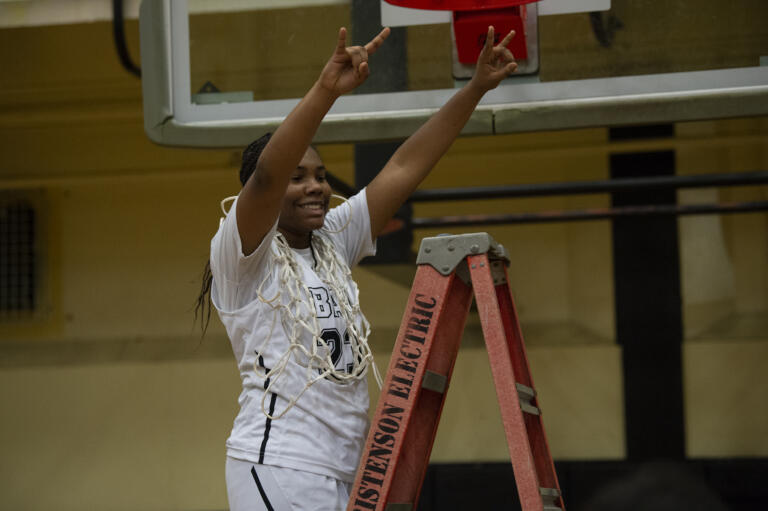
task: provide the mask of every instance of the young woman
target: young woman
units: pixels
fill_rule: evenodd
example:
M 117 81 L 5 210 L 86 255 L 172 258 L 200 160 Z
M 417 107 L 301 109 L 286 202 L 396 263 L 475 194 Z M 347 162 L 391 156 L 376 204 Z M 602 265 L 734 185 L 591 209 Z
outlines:
M 239 398 L 240 410 L 227 443 L 226 481 L 231 510 L 345 510 L 368 425 L 368 396 L 366 376 L 372 357 L 367 345 L 368 324 L 359 308 L 356 286 L 348 269 L 375 252 L 375 239 L 396 211 L 422 181 L 458 135 L 483 95 L 517 68 L 512 55 L 506 47 L 514 33 L 508 34 L 495 48 L 493 28 L 489 26 L 487 42 L 480 55 L 474 77 L 400 147 L 368 187 L 329 212 L 330 189 L 321 157 L 310 144 L 315 132 L 336 99 L 363 83 L 370 73 L 368 58 L 383 44 L 390 31 L 386 28 L 365 46 L 346 46 L 346 29 L 340 28 L 336 48 L 314 85 L 276 131 L 255 141 L 244 151 L 241 178 L 243 187 L 211 242 L 210 271 L 213 280 L 207 279 L 197 305 L 204 305 L 206 288 L 228 333 L 244 386 Z

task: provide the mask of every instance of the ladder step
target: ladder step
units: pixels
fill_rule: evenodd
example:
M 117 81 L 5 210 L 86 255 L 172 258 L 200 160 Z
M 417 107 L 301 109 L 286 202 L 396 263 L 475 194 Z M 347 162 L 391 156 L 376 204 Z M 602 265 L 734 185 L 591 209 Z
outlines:
M 536 395 L 536 391 L 530 387 L 517 382 L 515 383 L 520 401 L 521 410 L 527 413 L 535 415 L 541 415 L 540 409 L 532 404 L 531 401 Z
M 428 389 L 441 394 L 445 392 L 447 385 L 447 377 L 443 375 L 427 370 L 425 371 L 422 382 L 422 388 Z
M 536 391 L 532 388 L 517 382 L 515 384 L 518 394 L 521 399 L 531 400 L 532 398 L 536 396 Z
M 557 499 L 561 496 L 561 492 L 555 488 L 546 488 L 540 487 L 539 490 L 540 494 L 542 497 L 543 507 L 543 511 L 562 511 L 562 508 L 556 503 Z
M 527 403 L 521 402 L 521 410 L 532 415 L 541 415 L 541 412 L 539 408 L 534 406 Z

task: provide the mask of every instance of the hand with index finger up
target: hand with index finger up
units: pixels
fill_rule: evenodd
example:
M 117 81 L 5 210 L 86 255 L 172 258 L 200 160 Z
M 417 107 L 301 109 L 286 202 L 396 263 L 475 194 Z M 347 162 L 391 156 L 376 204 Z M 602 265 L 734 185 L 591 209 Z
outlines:
M 322 87 L 338 96 L 351 91 L 363 83 L 370 74 L 369 61 L 369 56 L 375 53 L 381 46 L 391 31 L 387 26 L 380 33 L 364 46 L 346 46 L 347 31 L 343 26 L 339 31 L 336 48 L 321 73 L 319 81 Z
M 476 86 L 485 92 L 494 88 L 505 78 L 506 78 L 517 69 L 517 64 L 512 53 L 507 47 L 515 34 L 514 30 L 509 32 L 498 45 L 493 46 L 494 36 L 494 27 L 489 25 L 485 44 L 478 58 L 475 73 L 471 81 Z

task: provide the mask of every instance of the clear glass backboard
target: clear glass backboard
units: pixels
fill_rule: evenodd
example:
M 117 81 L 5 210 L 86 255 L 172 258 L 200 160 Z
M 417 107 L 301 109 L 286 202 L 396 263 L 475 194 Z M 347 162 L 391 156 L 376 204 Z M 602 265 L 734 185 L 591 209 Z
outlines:
M 142 3 L 141 20 L 146 129 L 153 141 L 174 145 L 239 146 L 251 139 L 255 127 L 274 128 L 313 83 L 333 48 L 340 25 L 348 28 L 353 43 L 366 42 L 386 24 L 394 29 L 383 50 L 371 59 L 372 76 L 362 89 L 337 101 L 317 135 L 320 142 L 389 139 L 407 136 L 465 82 L 472 67 L 457 63 L 453 15 L 450 11 L 404 9 L 380 0 L 155 0 Z M 486 96 L 465 129 L 464 134 L 486 134 L 768 114 L 768 2 L 761 0 L 714 1 L 709 0 L 545 0 L 528 4 L 525 36 L 529 59 L 520 62 L 522 71 Z

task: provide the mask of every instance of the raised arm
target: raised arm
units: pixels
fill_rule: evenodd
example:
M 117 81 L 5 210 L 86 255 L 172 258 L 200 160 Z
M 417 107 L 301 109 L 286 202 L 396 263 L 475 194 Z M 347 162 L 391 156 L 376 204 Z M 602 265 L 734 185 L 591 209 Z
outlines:
M 381 171 L 367 187 L 367 197 L 371 222 L 371 233 L 375 239 L 398 209 L 429 173 L 437 162 L 445 153 L 465 125 L 483 95 L 498 85 L 500 81 L 516 70 L 517 66 L 510 51 L 506 48 L 515 32 L 510 32 L 497 46 L 493 47 L 494 33 L 493 27 L 489 27 L 485 45 L 478 58 L 475 74 L 469 83 L 460 90 L 423 125 L 401 145 Z
M 365 46 L 346 47 L 346 28 L 340 28 L 335 49 L 316 82 L 273 134 L 259 159 L 255 170 L 242 189 L 237 202 L 238 229 L 244 254 L 248 255 L 257 248 L 278 217 L 282 200 L 290 178 L 308 147 L 322 120 L 338 97 L 362 84 L 369 74 L 368 56 L 374 53 L 383 43 L 390 31 L 386 28 Z

